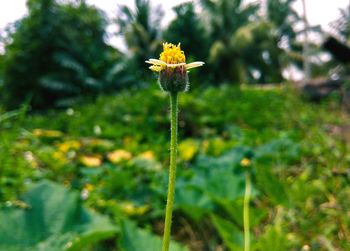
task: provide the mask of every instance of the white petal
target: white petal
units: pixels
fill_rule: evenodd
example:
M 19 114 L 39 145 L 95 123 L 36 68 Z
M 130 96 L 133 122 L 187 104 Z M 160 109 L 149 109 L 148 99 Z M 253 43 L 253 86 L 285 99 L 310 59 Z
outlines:
M 189 69 L 199 67 L 204 65 L 206 63 L 199 61 L 195 62 L 194 62 L 187 64 L 186 65 L 186 69 Z
M 149 59 L 148 61 L 144 61 L 147 63 L 157 65 L 165 66 L 167 64 L 165 62 L 157 59 Z
M 153 65 L 148 68 L 151 69 L 153 71 L 159 72 L 163 69 L 162 68 L 161 66 Z

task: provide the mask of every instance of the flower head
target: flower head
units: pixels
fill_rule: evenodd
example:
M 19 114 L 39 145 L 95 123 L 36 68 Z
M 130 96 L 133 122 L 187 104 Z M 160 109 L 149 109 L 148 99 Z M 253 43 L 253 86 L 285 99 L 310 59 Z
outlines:
M 189 69 L 202 66 L 205 63 L 200 61 L 186 64 L 186 58 L 184 53 L 180 47 L 180 43 L 176 45 L 169 43 L 163 43 L 163 50 L 160 55 L 160 59 L 150 59 L 144 62 L 151 64 L 150 68 L 152 71 L 159 72 L 159 83 L 162 89 L 165 91 L 171 92 L 186 91 L 188 87 L 188 76 L 187 74 Z
M 249 167 L 251 163 L 251 161 L 247 158 L 243 158 L 240 162 L 241 166 L 245 167 Z

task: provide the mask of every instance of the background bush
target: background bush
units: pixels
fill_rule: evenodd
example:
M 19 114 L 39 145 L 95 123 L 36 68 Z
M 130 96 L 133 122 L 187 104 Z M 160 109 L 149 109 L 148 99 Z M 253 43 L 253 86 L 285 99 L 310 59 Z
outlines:
M 29 15 L 15 24 L 15 30 L 11 35 L 11 41 L 6 47 L 6 52 L 4 60 L 4 85 L 2 95 L 5 103 L 9 108 L 18 107 L 21 103 L 28 102 L 33 108 L 38 109 L 69 104 L 72 99 L 86 95 L 95 96 L 104 91 L 108 85 L 103 81 L 104 74 L 116 58 L 117 53 L 105 43 L 105 35 L 106 21 L 102 12 L 82 2 L 75 3 L 59 4 L 52 0 L 31 0 L 27 2 Z
M 126 87 L 145 87 L 152 77 L 144 63 L 147 58 L 157 57 L 161 49 L 162 41 L 181 42 L 183 48 L 187 53 L 187 61 L 200 60 L 207 62 L 202 74 L 191 73 L 193 83 L 200 82 L 202 86 L 219 85 L 225 82 L 233 84 L 246 83 L 279 83 L 284 80 L 282 74 L 287 66 L 302 67 L 301 45 L 298 36 L 304 32 L 296 27 L 303 21 L 292 8 L 293 0 L 269 0 L 265 9 L 257 2 L 245 4 L 240 0 L 224 0 L 214 1 L 206 0 L 184 3 L 174 8 L 175 18 L 163 28 L 161 24 L 163 12 L 160 6 L 153 6 L 150 0 L 135 0 L 135 10 L 123 4 L 116 7 L 116 18 L 108 20 L 103 12 L 81 1 L 28 0 L 28 15 L 8 28 L 2 39 L 6 43 L 5 54 L 1 57 L 0 70 L 3 80 L 2 102 L 9 108 L 19 107 L 20 103 L 29 103 L 33 109 L 44 109 L 50 107 L 66 107 L 87 98 L 93 98 L 102 93 L 116 91 Z M 110 24 L 117 25 L 117 34 L 121 37 L 127 48 L 127 52 L 123 53 L 107 44 L 106 26 Z M 347 22 L 339 20 L 339 33 L 344 34 Z M 327 68 L 315 67 L 315 74 L 327 74 Z M 320 51 L 316 46 L 311 46 L 316 57 Z M 341 16 L 342 20 L 346 20 L 346 9 Z

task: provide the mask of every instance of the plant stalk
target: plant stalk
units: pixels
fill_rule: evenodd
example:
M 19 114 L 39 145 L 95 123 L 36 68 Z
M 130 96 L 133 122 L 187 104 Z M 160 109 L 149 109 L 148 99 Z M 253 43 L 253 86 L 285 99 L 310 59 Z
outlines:
M 246 171 L 245 174 L 245 181 L 246 185 L 245 186 L 244 205 L 243 211 L 244 225 L 244 251 L 250 251 L 250 232 L 249 211 L 249 207 L 251 191 L 251 179 L 249 171 Z
M 178 94 L 179 93 L 175 92 L 170 94 L 170 98 L 171 130 L 170 154 L 169 182 L 168 190 L 165 219 L 164 232 L 162 248 L 162 251 L 168 251 L 169 249 L 171 229 L 172 219 L 172 215 L 174 199 L 175 188 L 176 172 L 177 146 L 177 141 L 178 119 Z

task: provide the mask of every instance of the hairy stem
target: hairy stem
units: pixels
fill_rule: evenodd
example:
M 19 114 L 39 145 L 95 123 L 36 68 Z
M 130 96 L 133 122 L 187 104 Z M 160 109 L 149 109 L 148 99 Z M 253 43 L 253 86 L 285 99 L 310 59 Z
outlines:
M 172 215 L 174 199 L 176 172 L 177 145 L 177 140 L 178 120 L 177 113 L 178 105 L 177 101 L 178 95 L 177 93 L 170 93 L 170 102 L 171 124 L 171 132 L 170 155 L 170 159 L 169 178 L 168 191 L 166 209 L 163 242 L 162 247 L 162 251 L 168 251 L 169 249 L 170 238 L 172 219 Z
M 249 214 L 249 206 L 251 191 L 251 180 L 249 171 L 246 171 L 245 174 L 245 180 L 246 184 L 245 188 L 244 203 L 243 213 L 244 223 L 244 251 L 250 251 L 250 232 Z

